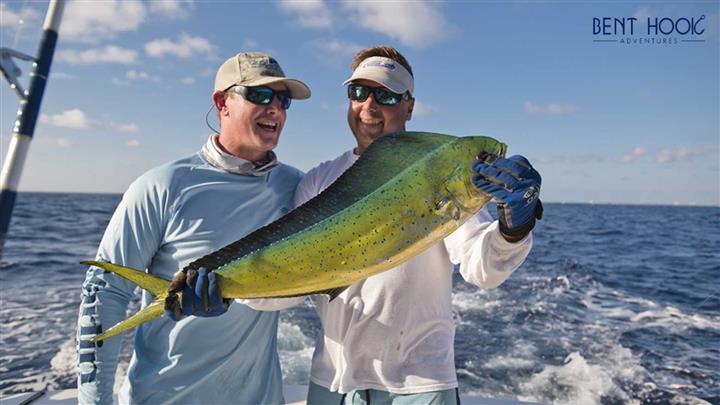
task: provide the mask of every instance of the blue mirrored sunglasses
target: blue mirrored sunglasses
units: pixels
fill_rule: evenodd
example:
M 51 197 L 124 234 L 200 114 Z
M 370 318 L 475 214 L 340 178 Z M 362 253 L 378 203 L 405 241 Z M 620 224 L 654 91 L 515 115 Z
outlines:
M 374 99 L 378 104 L 390 106 L 396 105 L 402 100 L 408 100 L 410 96 L 407 92 L 403 94 L 399 94 L 391 91 L 383 87 L 371 87 L 363 85 L 350 83 L 347 88 L 348 98 L 353 101 L 363 102 L 372 94 Z
M 281 107 L 285 110 L 289 109 L 291 102 L 291 97 L 290 92 L 286 90 L 278 91 L 266 86 L 257 86 L 249 87 L 237 85 L 229 88 L 225 91 L 231 91 L 240 95 L 246 100 L 258 105 L 267 105 L 271 104 L 274 98 L 277 97 Z

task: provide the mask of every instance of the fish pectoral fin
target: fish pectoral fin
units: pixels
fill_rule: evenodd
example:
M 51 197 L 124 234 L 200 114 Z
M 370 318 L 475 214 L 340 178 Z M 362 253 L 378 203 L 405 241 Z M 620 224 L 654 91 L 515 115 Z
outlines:
M 436 203 L 435 207 L 435 211 L 437 215 L 446 216 L 450 217 L 456 220 L 460 218 L 461 208 L 452 194 L 448 192 L 448 194 L 444 196 Z
M 349 284 L 348 286 L 344 286 L 330 289 L 326 290 L 318 291 L 312 294 L 319 294 L 328 295 L 329 297 L 329 301 L 332 301 L 344 291 L 348 288 L 349 288 Z

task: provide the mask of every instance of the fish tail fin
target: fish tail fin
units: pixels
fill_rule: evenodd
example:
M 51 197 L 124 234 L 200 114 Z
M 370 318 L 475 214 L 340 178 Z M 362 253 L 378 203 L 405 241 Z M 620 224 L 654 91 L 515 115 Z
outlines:
M 155 297 L 162 295 L 167 292 L 170 282 L 156 276 L 132 268 L 101 261 L 84 261 L 80 264 L 98 267 L 102 269 L 116 274 L 136 284 L 150 293 Z
M 169 281 L 163 279 L 132 268 L 118 265 L 107 262 L 95 261 L 84 261 L 80 264 L 98 267 L 110 272 L 114 273 L 136 284 L 150 293 L 156 298 L 152 303 L 124 321 L 120 322 L 101 334 L 91 339 L 92 343 L 112 337 L 146 322 L 163 315 L 165 310 L 165 300 L 168 294 L 168 289 L 170 285 Z
M 155 300 L 149 305 L 125 320 L 120 322 L 101 334 L 92 338 L 90 342 L 97 342 L 109 338 L 136 327 L 141 324 L 164 315 L 165 309 L 165 297 L 160 297 Z

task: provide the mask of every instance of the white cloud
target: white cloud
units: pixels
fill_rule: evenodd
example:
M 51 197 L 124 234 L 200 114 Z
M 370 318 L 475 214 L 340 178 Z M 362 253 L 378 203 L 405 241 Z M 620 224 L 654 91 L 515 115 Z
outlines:
M 111 128 L 119 132 L 128 133 L 135 133 L 139 132 L 139 128 L 135 123 L 121 124 L 111 122 L 110 125 Z
M 96 128 L 107 129 L 122 133 L 138 133 L 140 130 L 137 124 L 133 122 L 127 123 L 117 123 L 105 118 L 98 121 L 89 119 L 85 113 L 79 109 L 69 109 L 58 114 L 50 115 L 42 114 L 40 117 L 40 123 L 58 127 L 74 129 L 85 129 Z M 99 122 L 103 123 L 101 126 Z
M 142 71 L 130 70 L 126 72 L 126 77 L 131 80 L 148 80 L 150 79 L 150 75 L 146 72 Z
M 66 110 L 59 114 L 51 115 L 42 114 L 40 117 L 40 122 L 46 124 L 59 127 L 75 129 L 86 129 L 90 128 L 92 124 L 83 111 L 76 109 L 72 109 L 70 110 Z
M 96 43 L 102 40 L 116 37 L 119 33 L 137 30 L 144 20 L 146 12 L 145 7 L 142 2 L 121 0 L 104 0 L 95 2 L 91 1 L 71 1 L 66 5 L 60 30 L 60 37 L 63 41 L 67 40 L 90 43 Z
M 687 161 L 692 159 L 702 154 L 702 152 L 692 151 L 683 146 L 682 146 L 674 150 L 670 149 L 663 149 L 659 151 L 656 155 L 655 159 L 657 163 L 667 164 L 675 162 L 683 161 Z
M 159 39 L 148 42 L 145 46 L 145 50 L 148 55 L 154 57 L 162 57 L 166 55 L 171 55 L 185 59 L 200 54 L 210 55 L 214 52 L 215 48 L 207 39 L 197 36 L 194 37 L 182 32 L 179 37 L 178 42 L 168 38 Z
M 40 15 L 35 9 L 24 7 L 17 12 L 12 10 L 4 3 L 0 3 L 0 20 L 0 27 L 18 28 L 23 25 L 38 19 Z
M 65 148 L 70 147 L 75 145 L 75 142 L 69 139 L 60 137 L 54 137 L 38 136 L 37 142 L 43 145 L 55 146 L 56 147 Z
M 641 147 L 635 147 L 633 150 L 623 156 L 623 162 L 628 163 L 632 162 L 638 158 L 645 156 L 647 152 L 645 148 Z
M 125 78 L 129 80 L 113 79 L 116 80 L 112 83 L 119 85 L 129 85 L 131 81 L 144 81 L 149 80 L 155 82 L 159 82 L 161 81 L 160 77 L 156 75 L 152 75 L 144 71 L 139 71 L 132 69 L 128 71 L 127 70 Z
M 353 14 L 352 18 L 361 26 L 369 30 L 378 32 L 411 47 L 418 48 L 428 46 L 445 38 L 457 29 L 448 25 L 437 4 L 424 1 L 396 1 L 362 2 L 351 0 L 345 0 L 342 5 Z
M 291 0 L 280 0 L 278 6 L 282 12 L 294 16 L 297 24 L 302 27 L 307 28 L 316 28 L 320 29 L 332 27 L 331 13 L 327 6 L 323 0 L 307 0 L 303 1 Z
M 660 164 L 669 164 L 677 162 L 688 161 L 701 156 L 714 153 L 712 148 L 692 150 L 684 146 L 680 146 L 676 148 L 670 148 L 656 149 L 653 151 L 649 151 L 643 147 L 639 146 L 622 156 L 622 160 L 626 163 L 632 163 L 639 159 L 647 156 L 649 158 Z
M 673 161 L 674 160 L 672 151 L 665 149 L 666 150 L 661 150 L 656 156 L 656 161 L 659 163 L 669 163 Z
M 96 64 L 107 63 L 124 64 L 128 65 L 136 63 L 138 53 L 134 50 L 111 45 L 103 47 L 90 49 L 80 51 L 71 49 L 58 51 L 56 56 L 56 60 L 72 64 Z
M 330 65 L 339 62 L 349 66 L 349 60 L 360 50 L 365 47 L 356 43 L 344 41 L 336 39 L 316 39 L 305 44 L 320 60 L 326 62 L 331 61 Z
M 191 77 L 183 77 L 185 78 L 181 79 L 181 83 L 190 85 L 191 84 L 195 83 L 195 79 Z
M 545 105 L 536 104 L 527 100 L 525 103 L 525 109 L 526 113 L 537 114 L 563 115 L 576 113 L 582 110 L 579 106 L 571 104 L 562 104 L 552 103 Z
M 418 100 L 416 100 L 414 105 L 413 116 L 428 116 L 436 114 L 439 111 L 438 108 L 421 102 Z
M 426 47 L 455 34 L 459 30 L 447 22 L 437 2 L 421 0 L 411 1 L 369 1 L 343 0 L 340 7 L 331 7 L 323 0 L 281 0 L 276 4 L 282 12 L 293 17 L 297 25 L 304 28 L 321 29 L 329 29 L 338 24 L 336 20 L 341 20 L 345 26 L 359 27 L 385 35 L 406 45 L 416 48 Z
M 183 20 L 188 18 L 191 13 L 190 9 L 194 9 L 194 1 L 190 0 L 156 0 L 149 3 L 150 12 L 152 13 L 168 19 L 178 19 Z
M 130 140 L 125 144 L 129 147 L 136 147 L 140 146 L 140 144 L 139 140 L 135 139 L 131 139 L 133 140 Z

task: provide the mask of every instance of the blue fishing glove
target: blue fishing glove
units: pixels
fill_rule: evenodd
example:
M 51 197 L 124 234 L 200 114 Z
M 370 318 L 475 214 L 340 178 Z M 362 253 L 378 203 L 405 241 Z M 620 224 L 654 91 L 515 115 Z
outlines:
M 493 197 L 497 204 L 498 214 L 500 225 L 500 232 L 514 241 L 518 241 L 528 235 L 535 225 L 536 221 L 542 218 L 543 208 L 539 198 L 541 182 L 541 177 L 524 156 L 516 155 L 507 159 L 481 151 L 472 167 L 474 173 L 472 181 L 479 190 Z
M 211 271 L 209 272 L 203 267 L 196 270 L 191 268 L 185 271 L 176 273 L 172 281 L 169 290 L 170 293 L 166 300 L 165 307 L 165 315 L 177 322 L 185 316 L 193 315 L 200 317 L 213 317 L 221 315 L 227 311 L 232 300 L 228 299 L 223 299 L 220 290 L 217 275 Z M 178 302 L 176 293 L 182 291 L 182 303 Z

